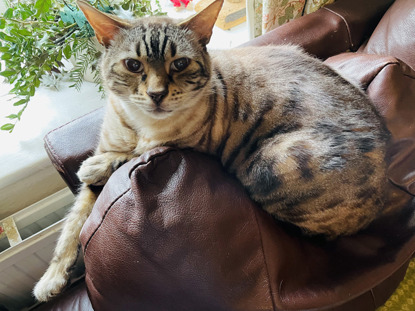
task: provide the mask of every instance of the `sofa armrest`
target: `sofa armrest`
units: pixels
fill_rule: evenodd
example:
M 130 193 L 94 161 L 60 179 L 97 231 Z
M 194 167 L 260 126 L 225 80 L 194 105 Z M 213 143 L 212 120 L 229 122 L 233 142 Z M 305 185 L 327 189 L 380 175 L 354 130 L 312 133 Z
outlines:
M 296 44 L 301 46 L 309 53 L 323 59 L 349 50 L 353 51 L 357 50 L 362 43 L 372 32 L 381 18 L 393 1 L 394 0 L 337 0 L 336 2 L 321 9 L 315 12 L 294 20 L 246 43 L 245 46 L 255 46 L 275 44 Z
M 93 153 L 98 143 L 104 112 L 104 108 L 100 108 L 70 122 L 48 133 L 44 139 L 44 146 L 54 166 L 73 193 L 77 192 L 80 182 L 76 174 L 81 163 L 89 156 Z
M 396 212 L 385 215 L 359 234 L 328 242 L 317 239 L 305 239 L 294 229 L 277 221 L 256 206 L 239 183 L 225 171 L 216 159 L 189 149 L 158 148 L 130 161 L 115 171 L 103 189 L 80 235 L 85 258 L 86 283 L 94 310 L 240 310 L 327 310 L 340 311 L 349 310 L 364 311 L 375 310 L 389 297 L 402 278 L 415 248 L 413 197 L 389 184 L 392 197 L 388 204 L 397 207 Z

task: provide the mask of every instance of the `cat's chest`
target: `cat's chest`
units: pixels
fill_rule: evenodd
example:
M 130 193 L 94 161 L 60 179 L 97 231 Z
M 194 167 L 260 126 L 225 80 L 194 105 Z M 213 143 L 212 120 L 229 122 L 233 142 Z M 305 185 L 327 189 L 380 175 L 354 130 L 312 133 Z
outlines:
M 183 128 L 179 127 L 177 122 L 173 122 L 170 120 L 165 120 L 152 123 L 147 122 L 145 123 L 137 123 L 135 130 L 137 134 L 137 141 L 135 151 L 136 154 L 141 154 L 154 148 L 162 146 L 173 146 L 178 148 L 182 148 L 191 147 L 192 143 L 183 135 Z

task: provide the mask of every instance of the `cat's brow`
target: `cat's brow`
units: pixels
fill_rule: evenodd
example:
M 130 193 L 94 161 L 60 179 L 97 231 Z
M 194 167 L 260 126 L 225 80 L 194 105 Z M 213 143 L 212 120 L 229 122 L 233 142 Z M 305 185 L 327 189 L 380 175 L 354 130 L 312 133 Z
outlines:
M 136 52 L 139 58 L 140 56 L 141 58 L 141 46 L 139 41 L 136 46 Z
M 141 49 L 143 43 L 145 50 L 146 56 L 155 59 L 164 59 L 168 42 L 170 38 L 167 32 L 167 26 L 153 24 L 146 28 L 141 28 L 142 32 L 141 40 L 137 44 L 136 49 L 138 57 L 141 57 L 142 52 Z M 171 42 L 170 45 L 170 50 L 173 57 L 176 53 L 176 45 Z
M 152 56 L 157 59 L 158 59 L 161 57 L 160 52 L 160 34 L 159 29 L 153 29 L 151 32 L 150 41 L 150 45 L 152 52 Z
M 146 51 L 146 55 L 149 57 L 151 56 L 150 54 L 150 50 L 148 44 L 146 40 L 146 35 L 145 33 L 142 37 L 142 40 L 145 46 Z
M 176 44 L 172 42 L 171 41 L 170 47 L 171 57 L 174 57 L 176 55 L 177 49 Z
M 161 56 L 164 57 L 165 53 L 166 46 L 169 39 L 169 38 L 166 32 L 165 33 L 165 34 L 162 45 L 161 52 Z

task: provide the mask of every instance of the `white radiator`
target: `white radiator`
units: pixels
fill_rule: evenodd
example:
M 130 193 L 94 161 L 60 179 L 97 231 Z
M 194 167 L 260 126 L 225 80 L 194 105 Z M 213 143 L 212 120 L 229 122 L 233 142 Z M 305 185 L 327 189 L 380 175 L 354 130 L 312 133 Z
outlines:
M 72 193 L 66 188 L 0 221 L 0 311 L 6 310 L 13 311 L 26 309 L 35 303 L 31 293 L 34 285 L 42 275 L 46 269 L 51 258 L 59 232 L 62 226 L 63 218 L 66 213 L 73 203 L 74 197 Z

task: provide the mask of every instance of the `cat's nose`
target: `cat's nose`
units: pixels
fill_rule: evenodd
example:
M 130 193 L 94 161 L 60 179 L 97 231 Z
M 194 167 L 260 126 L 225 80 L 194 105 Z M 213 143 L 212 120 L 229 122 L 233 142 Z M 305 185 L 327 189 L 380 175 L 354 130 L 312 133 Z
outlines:
M 151 98 L 156 105 L 157 106 L 159 106 L 161 103 L 164 97 L 167 95 L 168 91 L 167 88 L 166 90 L 155 92 L 151 91 L 147 91 L 147 95 Z

